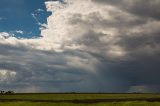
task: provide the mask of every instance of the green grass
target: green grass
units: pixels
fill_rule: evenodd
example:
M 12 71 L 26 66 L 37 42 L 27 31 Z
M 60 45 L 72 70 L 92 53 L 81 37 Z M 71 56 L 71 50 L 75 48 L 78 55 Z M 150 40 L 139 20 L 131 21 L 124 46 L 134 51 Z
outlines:
M 0 103 L 0 106 L 160 106 L 160 102 L 124 102 L 116 103 L 118 102 L 112 103 L 105 103 L 91 104 L 79 104 L 65 103 L 44 103 L 38 102 L 40 103 L 25 102 L 8 102 L 6 103 Z
M 12 95 L 0 95 L 0 99 L 21 99 L 25 100 L 29 99 L 36 100 L 74 100 L 72 99 L 76 100 L 75 99 L 79 100 L 90 99 L 133 99 L 137 98 L 135 99 L 148 98 L 160 98 L 160 94 L 22 94 L 24 95 L 20 94 L 16 94 Z
M 104 100 L 105 99 L 109 100 L 110 99 L 124 99 L 122 100 L 129 99 L 157 99 L 155 98 L 160 99 L 160 94 L 15 94 L 11 95 L 0 95 L 0 100 L 8 100 L 5 102 L 0 102 L 0 106 L 160 106 L 160 102 L 159 101 L 157 102 L 137 101 L 133 101 L 119 102 L 108 102 L 102 103 L 104 102 L 96 103 L 84 104 L 84 102 L 77 103 L 62 101 L 65 100 L 86 100 L 88 101 L 90 99 L 94 101 L 97 99 L 99 100 L 100 99 Z M 52 101 L 44 102 L 43 100 L 54 100 Z M 38 102 L 32 101 L 31 103 L 31 100 L 38 100 Z M 61 101 L 59 102 L 54 102 L 56 101 Z M 10 101 L 13 100 L 12 102 Z M 22 100 L 21 102 L 19 101 Z

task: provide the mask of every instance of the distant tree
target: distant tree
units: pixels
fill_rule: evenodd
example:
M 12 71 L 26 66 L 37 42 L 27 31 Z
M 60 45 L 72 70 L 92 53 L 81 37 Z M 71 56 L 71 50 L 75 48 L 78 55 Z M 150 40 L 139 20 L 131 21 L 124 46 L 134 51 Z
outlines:
M 0 90 L 0 94 L 14 94 L 14 91 L 8 90 L 10 91 L 6 91 Z
M 6 92 L 2 90 L 1 89 L 0 94 L 4 94 Z
M 14 94 L 14 91 L 8 91 L 4 94 Z

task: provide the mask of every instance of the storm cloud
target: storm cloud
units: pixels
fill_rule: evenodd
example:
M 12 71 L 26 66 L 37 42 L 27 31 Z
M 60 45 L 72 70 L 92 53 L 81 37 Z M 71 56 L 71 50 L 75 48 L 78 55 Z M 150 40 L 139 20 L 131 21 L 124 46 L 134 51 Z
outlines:
M 48 17 L 47 22 L 48 22 L 45 28 L 41 28 L 41 36 L 43 37 L 32 39 L 20 39 L 13 37 L 8 32 L 0 32 L 0 89 L 12 89 L 18 92 L 159 92 L 160 84 L 160 65 L 159 67 L 160 59 L 159 60 L 160 52 L 160 19 L 159 15 L 160 11 L 159 7 L 160 3 L 159 0 L 116 0 L 68 0 L 66 3 L 57 1 L 46 1 L 45 4 L 48 11 L 52 12 L 52 15 Z

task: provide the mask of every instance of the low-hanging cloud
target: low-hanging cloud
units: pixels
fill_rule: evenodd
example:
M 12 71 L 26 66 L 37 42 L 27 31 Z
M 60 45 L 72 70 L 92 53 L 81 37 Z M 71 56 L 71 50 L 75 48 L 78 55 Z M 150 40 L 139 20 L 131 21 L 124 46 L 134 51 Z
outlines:
M 65 91 L 93 92 L 159 92 L 160 85 L 159 72 L 160 66 L 159 68 L 160 59 L 158 59 L 160 52 L 160 39 L 159 35 L 160 33 L 159 29 L 160 23 L 158 13 L 160 12 L 158 4 L 159 4 L 158 0 L 148 1 L 150 0 L 139 0 L 141 1 L 133 0 L 120 0 L 122 1 L 114 0 L 87 0 L 83 1 L 79 0 L 69 0 L 64 3 L 57 1 L 46 1 L 45 3 L 48 11 L 52 12 L 52 15 L 48 17 L 46 28 L 41 29 L 42 38 L 30 39 L 18 39 L 5 32 L 0 33 L 0 69 L 1 70 L 0 77 L 1 89 L 13 89 L 19 92 L 67 92 Z

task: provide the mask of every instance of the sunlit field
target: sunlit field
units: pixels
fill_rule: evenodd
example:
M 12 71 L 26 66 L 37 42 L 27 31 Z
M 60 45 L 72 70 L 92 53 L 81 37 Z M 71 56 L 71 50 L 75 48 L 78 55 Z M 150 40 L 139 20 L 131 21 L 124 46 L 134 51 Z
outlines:
M 36 103 L 30 102 L 8 102 L 6 103 L 0 103 L 0 106 L 160 106 L 160 102 L 118 102 L 106 103 L 102 103 L 88 104 L 80 104 L 66 103 L 49 103 L 45 102 L 47 103 L 40 102 Z
M 76 94 L 72 93 L 74 94 L 12 94 L 8 95 L 4 94 L 5 95 L 0 95 L 0 106 L 160 106 L 160 94 Z

